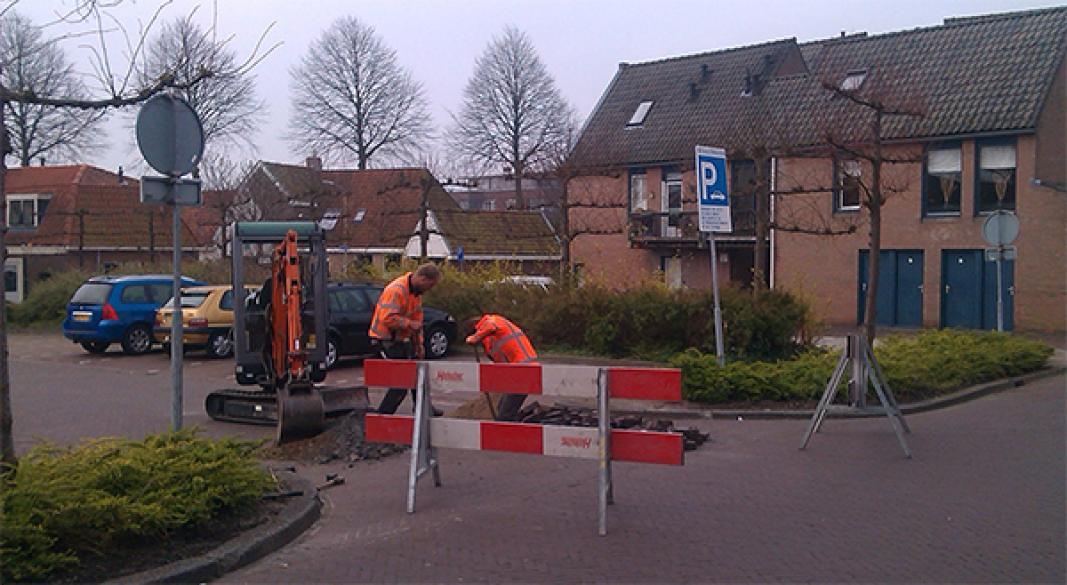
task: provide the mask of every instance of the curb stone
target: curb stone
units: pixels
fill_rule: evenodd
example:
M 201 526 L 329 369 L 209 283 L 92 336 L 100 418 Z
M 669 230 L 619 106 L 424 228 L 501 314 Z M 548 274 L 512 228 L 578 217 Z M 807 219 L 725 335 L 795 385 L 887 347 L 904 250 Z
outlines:
M 939 397 L 900 405 L 902 414 L 907 415 L 945 408 L 997 392 L 1024 385 L 1037 380 L 1062 374 L 1067 371 L 1067 366 L 1058 365 L 1044 368 L 1031 373 L 990 382 L 970 387 Z M 693 406 L 638 409 L 612 408 L 613 414 L 673 417 L 681 419 L 723 419 L 740 417 L 754 419 L 810 419 L 814 414 L 814 410 L 718 409 L 694 405 Z M 871 413 L 842 414 L 833 412 L 829 417 L 840 418 L 867 418 L 884 416 L 884 414 Z
M 239 535 L 216 548 L 199 556 L 173 562 L 158 568 L 120 577 L 106 583 L 201 583 L 213 580 L 263 557 L 289 543 L 315 523 L 320 516 L 322 504 L 316 487 L 312 482 L 292 472 L 275 470 L 278 476 L 283 477 L 292 490 L 302 492 L 301 496 L 294 497 L 274 519 Z

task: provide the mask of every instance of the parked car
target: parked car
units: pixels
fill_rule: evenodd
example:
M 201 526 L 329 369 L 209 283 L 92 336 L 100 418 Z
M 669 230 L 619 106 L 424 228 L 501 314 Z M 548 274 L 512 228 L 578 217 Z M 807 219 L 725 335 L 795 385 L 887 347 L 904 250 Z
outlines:
M 368 284 L 332 283 L 327 289 L 329 314 L 327 356 L 325 364 L 327 368 L 333 367 L 340 356 L 365 356 L 373 354 L 368 331 L 378 298 L 384 289 L 380 286 Z M 424 306 L 424 339 L 427 358 L 436 359 L 444 357 L 457 337 L 458 327 L 454 318 L 446 312 Z
M 146 275 L 142 276 L 107 276 L 91 278 L 81 285 L 69 301 L 62 327 L 64 336 L 79 344 L 89 353 L 104 353 L 112 343 L 120 343 L 125 354 L 135 355 L 144 354 L 151 350 L 154 341 L 152 329 L 157 309 L 172 296 L 172 277 L 168 275 Z M 182 277 L 183 286 L 196 286 L 204 284 L 191 278 Z
M 193 349 L 203 348 L 211 358 L 227 358 L 233 354 L 234 295 L 232 285 L 215 285 L 188 288 L 183 288 L 181 301 L 183 330 L 182 335 L 183 347 Z M 172 297 L 156 313 L 154 333 L 155 341 L 169 348 L 174 305 Z M 255 287 L 245 286 L 250 291 Z

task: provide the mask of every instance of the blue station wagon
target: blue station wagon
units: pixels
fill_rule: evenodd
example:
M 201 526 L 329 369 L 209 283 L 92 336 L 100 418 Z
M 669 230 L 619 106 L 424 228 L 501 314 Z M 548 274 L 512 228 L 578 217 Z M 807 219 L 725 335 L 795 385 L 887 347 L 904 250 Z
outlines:
M 152 331 L 157 309 L 171 299 L 173 278 L 169 275 L 146 275 L 140 276 L 93 277 L 88 280 L 75 292 L 67 306 L 66 315 L 62 325 L 64 336 L 79 344 L 89 353 L 104 353 L 112 343 L 120 343 L 124 352 L 133 355 L 144 354 L 151 350 L 154 341 Z M 183 276 L 182 287 L 197 286 L 204 283 Z

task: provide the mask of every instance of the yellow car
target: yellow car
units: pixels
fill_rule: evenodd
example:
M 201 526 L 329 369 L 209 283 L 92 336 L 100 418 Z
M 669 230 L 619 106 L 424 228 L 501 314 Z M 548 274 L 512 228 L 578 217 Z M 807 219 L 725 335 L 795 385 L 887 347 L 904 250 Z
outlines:
M 204 348 L 210 357 L 219 358 L 231 357 L 233 350 L 234 298 L 232 287 L 227 285 L 189 287 L 182 289 L 182 296 L 183 346 L 187 348 Z M 154 336 L 157 342 L 169 348 L 174 303 L 172 298 L 156 312 Z M 247 291 L 255 287 L 246 286 Z

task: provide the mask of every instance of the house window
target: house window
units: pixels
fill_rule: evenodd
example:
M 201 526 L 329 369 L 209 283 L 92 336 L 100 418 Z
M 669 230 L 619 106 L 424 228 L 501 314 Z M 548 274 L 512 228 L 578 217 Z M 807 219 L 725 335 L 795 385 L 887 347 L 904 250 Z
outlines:
M 861 167 L 859 161 L 853 160 L 835 160 L 834 165 L 835 184 L 833 196 L 835 211 L 856 211 L 860 210 L 861 194 Z
M 642 126 L 654 102 L 652 101 L 643 101 L 637 107 L 627 124 L 628 127 L 638 126 Z
M 647 187 L 647 175 L 642 171 L 640 172 L 633 172 L 630 177 L 630 193 L 631 213 L 649 211 L 649 195 Z
M 977 210 L 980 214 L 1000 209 L 1014 210 L 1016 206 L 1016 150 L 1014 144 L 987 144 L 979 145 L 978 152 L 979 161 L 976 193 L 978 198 Z
M 488 211 L 493 211 L 495 208 L 495 200 L 489 199 L 482 202 L 482 209 Z
M 37 195 L 8 195 L 7 200 L 7 218 L 8 226 L 14 228 L 33 228 L 38 227 L 50 201 L 49 197 Z
M 840 84 L 840 89 L 843 91 L 856 91 L 861 87 L 865 81 L 867 74 L 866 70 L 849 71 Z
M 953 148 L 934 148 L 927 150 L 924 183 L 924 210 L 926 215 L 934 216 L 943 215 L 959 215 L 960 211 L 961 177 L 961 151 L 959 147 Z
M 506 209 L 511 210 L 513 210 L 517 208 L 517 200 L 513 198 L 510 198 L 506 200 Z

